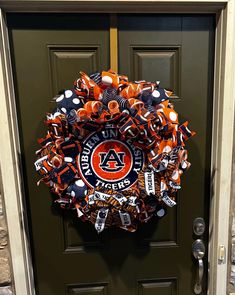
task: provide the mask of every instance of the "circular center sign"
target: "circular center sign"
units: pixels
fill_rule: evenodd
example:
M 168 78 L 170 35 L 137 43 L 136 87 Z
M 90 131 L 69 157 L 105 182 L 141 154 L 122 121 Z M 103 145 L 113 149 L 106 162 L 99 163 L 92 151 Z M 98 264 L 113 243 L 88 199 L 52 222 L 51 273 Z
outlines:
M 120 135 L 118 130 L 114 128 L 106 128 L 104 130 L 90 134 L 83 143 L 82 150 L 78 159 L 78 165 L 81 176 L 87 185 L 94 188 L 98 186 L 104 187 L 107 189 L 119 190 L 119 191 L 127 189 L 137 181 L 138 173 L 143 168 L 143 154 L 141 150 L 133 145 L 129 139 L 124 142 L 119 139 Z

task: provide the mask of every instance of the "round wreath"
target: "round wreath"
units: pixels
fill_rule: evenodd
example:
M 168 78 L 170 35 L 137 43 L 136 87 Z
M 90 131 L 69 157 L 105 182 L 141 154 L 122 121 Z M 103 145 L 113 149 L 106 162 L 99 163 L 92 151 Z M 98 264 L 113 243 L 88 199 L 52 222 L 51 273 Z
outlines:
M 48 113 L 46 123 L 48 130 L 46 137 L 38 140 L 42 147 L 35 154 L 39 157 L 35 163 L 36 170 L 43 176 L 38 183 L 43 182 L 59 197 L 55 200 L 62 208 L 76 210 L 78 217 L 85 221 L 92 221 L 98 233 L 110 226 L 115 226 L 132 232 L 136 230 L 139 223 L 146 222 L 153 216 L 161 218 L 166 214 L 166 208 L 176 206 L 176 193 L 180 188 L 180 177 L 190 166 L 185 148 L 185 141 L 196 133 L 188 129 L 188 122 L 179 125 L 178 116 L 170 100 L 173 91 L 160 88 L 159 82 L 154 83 L 143 81 L 129 82 L 127 76 L 118 74 L 111 70 L 95 73 L 90 75 L 80 72 L 80 78 L 75 81 L 72 89 L 61 91 L 55 99 L 57 107 L 52 113 Z

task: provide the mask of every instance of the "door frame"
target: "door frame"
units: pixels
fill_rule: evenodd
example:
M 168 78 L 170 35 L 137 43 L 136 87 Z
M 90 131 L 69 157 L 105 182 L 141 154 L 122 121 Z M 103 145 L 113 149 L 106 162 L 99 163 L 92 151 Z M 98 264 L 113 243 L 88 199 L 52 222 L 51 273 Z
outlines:
M 235 97 L 234 93 L 235 77 L 234 73 L 235 63 L 235 56 L 231 54 L 235 51 L 235 0 L 152 0 L 125 0 L 115 1 L 85 0 L 81 1 L 75 0 L 0 0 L 0 123 L 0 139 L 5 144 L 0 144 L 0 171 L 1 193 L 3 197 L 8 228 L 9 242 L 12 260 L 13 279 L 16 295 L 31 295 L 35 294 L 27 220 L 27 214 L 24 199 L 24 192 L 21 169 L 19 135 L 17 121 L 17 117 L 13 84 L 7 25 L 5 16 L 6 12 L 84 12 L 97 13 L 101 12 L 118 13 L 132 12 L 135 6 L 135 12 L 148 13 L 216 13 L 215 63 L 213 97 L 214 101 L 213 113 L 211 172 L 211 188 L 210 205 L 209 243 L 208 250 L 209 270 L 208 295 L 217 295 L 226 294 L 227 284 L 227 266 L 228 256 L 226 252 L 224 261 L 218 260 L 218 247 L 223 244 L 228 250 L 229 234 L 229 212 L 231 193 L 231 179 Z

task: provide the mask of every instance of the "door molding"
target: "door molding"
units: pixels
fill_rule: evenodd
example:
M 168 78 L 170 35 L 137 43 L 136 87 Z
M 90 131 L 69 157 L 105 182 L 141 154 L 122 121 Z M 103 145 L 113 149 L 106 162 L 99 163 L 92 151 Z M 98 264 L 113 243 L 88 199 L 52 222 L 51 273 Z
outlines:
M 231 191 L 231 179 L 235 97 L 234 93 L 235 77 L 234 73 L 235 63 L 235 56 L 231 53 L 235 52 L 235 0 L 196 0 L 192 1 L 184 0 L 155 0 L 151 1 L 137 0 L 104 1 L 50 0 L 0 0 L 0 107 L 0 136 L 2 143 L 0 144 L 1 192 L 4 198 L 5 209 L 8 227 L 12 265 L 16 295 L 33 295 L 35 292 L 27 226 L 27 216 L 24 201 L 24 192 L 21 169 L 19 136 L 11 64 L 7 26 L 5 15 L 7 11 L 16 12 L 106 12 L 112 13 L 117 12 L 132 12 L 134 7 L 136 12 L 151 13 L 215 13 L 217 18 L 216 25 L 215 58 L 214 85 L 213 97 L 214 101 L 213 110 L 211 176 L 211 196 L 207 196 L 211 199 L 210 214 L 209 239 L 209 272 L 208 295 L 217 295 L 226 294 L 227 276 L 227 253 L 225 262 L 219 264 L 217 254 L 219 245 L 223 244 L 228 250 L 229 224 L 229 211 Z

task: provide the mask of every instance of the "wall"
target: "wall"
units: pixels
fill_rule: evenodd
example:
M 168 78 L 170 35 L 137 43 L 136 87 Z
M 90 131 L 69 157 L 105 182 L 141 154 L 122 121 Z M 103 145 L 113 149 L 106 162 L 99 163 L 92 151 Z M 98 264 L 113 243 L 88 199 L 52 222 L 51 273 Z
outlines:
M 6 219 L 5 218 L 3 201 L 0 193 L 0 295 L 12 295 L 13 293 L 13 286 L 12 288 L 13 283 L 11 267 L 10 262 L 11 260 L 9 251 L 9 247 L 7 231 Z

